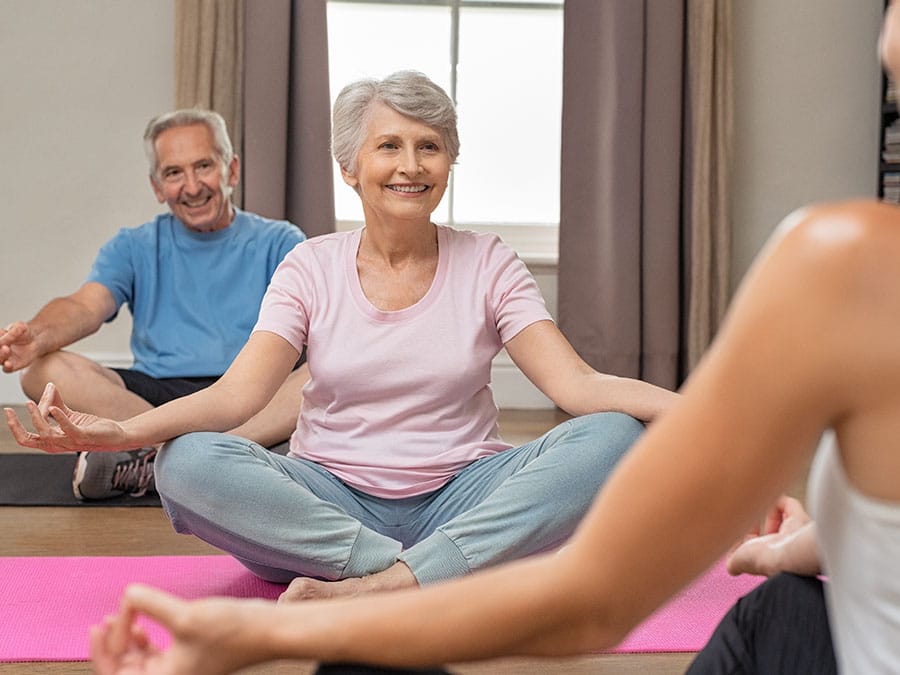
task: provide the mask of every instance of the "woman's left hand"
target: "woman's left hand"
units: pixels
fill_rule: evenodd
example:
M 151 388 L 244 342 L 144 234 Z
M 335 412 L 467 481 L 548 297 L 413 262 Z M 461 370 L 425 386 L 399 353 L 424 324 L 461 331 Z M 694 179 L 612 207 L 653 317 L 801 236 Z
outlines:
M 90 653 L 96 673 L 101 675 L 221 675 L 237 671 L 248 665 L 269 660 L 265 636 L 271 636 L 271 623 L 283 622 L 276 614 L 276 604 L 270 601 L 227 598 L 209 598 L 192 601 L 183 600 L 163 591 L 138 584 L 127 587 L 117 615 L 104 618 L 103 624 L 90 628 Z M 163 650 L 156 647 L 138 622 L 140 616 L 147 617 L 167 631 L 171 643 Z
M 768 512 L 763 526 L 748 534 L 733 550 L 728 557 L 727 570 L 734 575 L 744 573 L 771 576 L 780 572 L 790 572 L 806 575 L 813 575 L 819 572 L 818 558 L 815 554 L 815 542 L 814 523 L 799 501 L 793 497 L 782 496 Z
M 152 673 L 168 673 L 163 662 L 162 653 L 150 641 L 143 628 L 129 621 L 134 618 L 121 615 L 105 617 L 102 624 L 90 627 L 90 652 L 95 672 L 99 675 L 148 675 Z

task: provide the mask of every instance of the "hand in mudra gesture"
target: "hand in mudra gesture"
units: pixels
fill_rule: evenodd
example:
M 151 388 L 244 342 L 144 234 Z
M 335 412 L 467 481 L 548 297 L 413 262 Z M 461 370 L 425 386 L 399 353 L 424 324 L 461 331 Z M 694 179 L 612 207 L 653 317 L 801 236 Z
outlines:
M 113 450 L 124 449 L 128 447 L 124 430 L 118 422 L 93 415 L 72 410 L 66 406 L 59 392 L 52 383 L 48 383 L 38 404 L 30 401 L 26 403 L 34 432 L 27 431 L 12 408 L 5 408 L 6 421 L 17 443 L 25 447 L 35 448 L 51 453 L 90 450 Z
M 745 573 L 768 576 L 784 571 L 802 575 L 815 575 L 819 573 L 818 559 L 814 556 L 798 555 L 795 541 L 813 521 L 799 500 L 783 494 L 767 514 L 764 525 L 747 535 L 730 553 L 727 560 L 727 570 L 734 575 Z

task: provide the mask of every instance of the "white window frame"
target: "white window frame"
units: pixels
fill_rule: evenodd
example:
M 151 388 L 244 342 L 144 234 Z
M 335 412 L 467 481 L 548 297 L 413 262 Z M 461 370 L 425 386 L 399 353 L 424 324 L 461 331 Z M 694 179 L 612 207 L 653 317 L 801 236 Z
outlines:
M 490 223 L 456 222 L 453 216 L 453 174 L 448 189 L 448 224 L 455 227 L 477 231 L 492 232 L 500 235 L 530 267 L 546 269 L 556 267 L 558 260 L 558 223 Z M 327 0 L 331 2 L 349 4 L 428 6 L 448 7 L 451 11 L 451 81 L 449 95 L 456 102 L 459 31 L 459 11 L 463 8 L 522 9 L 537 9 L 560 10 L 564 0 L 348 0 Z M 339 220 L 336 227 L 339 231 L 357 229 L 363 225 L 358 221 Z

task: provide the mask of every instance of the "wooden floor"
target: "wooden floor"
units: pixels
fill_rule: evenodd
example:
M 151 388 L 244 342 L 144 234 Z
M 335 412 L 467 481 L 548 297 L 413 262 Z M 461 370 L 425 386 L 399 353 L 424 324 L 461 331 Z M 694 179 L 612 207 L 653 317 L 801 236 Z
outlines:
M 195 538 L 176 534 L 159 508 L 97 507 L 0 507 L 0 556 L 79 556 L 208 555 L 221 553 Z M 459 675 L 525 675 L 529 674 L 590 675 L 622 674 L 669 675 L 683 673 L 691 658 L 689 654 L 645 654 L 641 655 L 599 655 L 579 658 L 546 660 L 528 659 L 506 659 L 476 664 L 450 665 L 449 670 Z M 564 418 L 552 411 L 505 411 L 501 416 L 501 431 L 508 442 L 518 444 L 537 437 Z M 88 663 L 67 662 L 63 663 L 34 663 L 0 664 L 0 675 L 81 675 L 92 672 Z M 241 671 L 242 675 L 306 675 L 314 672 L 314 663 L 274 663 Z M 3 423 L 0 427 L 0 452 L 25 452 L 12 439 Z

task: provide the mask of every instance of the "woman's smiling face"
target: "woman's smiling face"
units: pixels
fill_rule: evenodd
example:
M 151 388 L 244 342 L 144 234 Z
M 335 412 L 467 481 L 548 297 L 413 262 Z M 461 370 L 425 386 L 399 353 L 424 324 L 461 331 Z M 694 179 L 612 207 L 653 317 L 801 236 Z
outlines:
M 448 184 L 451 162 L 440 133 L 424 123 L 403 115 L 386 105 L 379 103 L 374 106 L 369 117 L 367 133 L 357 159 L 356 171 L 352 174 L 342 169 L 343 180 L 357 191 L 361 199 L 367 223 L 374 217 L 383 221 L 402 220 L 429 220 L 440 201 Z

